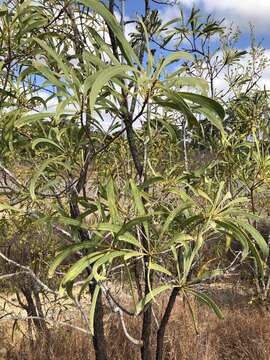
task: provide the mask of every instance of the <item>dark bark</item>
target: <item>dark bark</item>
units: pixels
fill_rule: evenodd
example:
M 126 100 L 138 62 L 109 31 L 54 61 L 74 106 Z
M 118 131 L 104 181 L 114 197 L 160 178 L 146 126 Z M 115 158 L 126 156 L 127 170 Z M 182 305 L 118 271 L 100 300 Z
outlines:
M 96 306 L 94 318 L 94 329 L 93 344 L 95 351 L 96 360 L 107 360 L 106 343 L 105 339 L 104 324 L 103 320 L 104 312 L 103 314 L 102 294 L 100 291 L 99 294 L 97 298 Z M 94 292 L 96 283 L 94 284 L 89 286 L 90 291 L 91 293 L 91 297 L 93 297 Z
M 150 0 L 145 0 L 145 17 L 149 17 L 150 15 Z
M 102 295 L 100 291 L 97 299 L 95 311 L 94 322 L 94 328 L 93 343 L 95 354 L 96 360 L 107 360 L 106 343 L 105 338 L 104 327 L 103 314 Z M 80 215 L 80 211 L 77 200 L 77 192 L 71 197 L 70 204 L 70 209 L 71 217 L 75 219 Z M 78 234 L 80 241 L 90 241 L 89 235 L 87 230 L 82 229 L 78 229 Z M 95 290 L 96 282 L 94 281 L 89 287 L 89 291 L 91 295 L 91 298 L 93 298 L 94 290 Z M 88 276 L 91 272 L 91 269 L 89 267 L 87 270 Z
M 142 178 L 143 172 L 143 166 L 140 157 L 138 148 L 136 144 L 135 134 L 133 128 L 132 123 L 129 119 L 125 119 L 124 122 L 126 129 L 127 138 L 131 154 L 137 173 L 140 179 Z
M 164 339 L 166 328 L 168 324 L 170 316 L 174 306 L 178 292 L 179 292 L 179 288 L 174 288 L 171 293 L 164 313 L 157 333 L 157 337 L 156 342 L 157 342 L 156 347 L 156 360 L 162 360 L 163 356 L 164 343 Z
M 105 339 L 103 315 L 102 299 L 102 295 L 100 292 L 96 304 L 94 320 L 94 334 L 92 339 L 95 353 L 96 360 L 107 360 L 106 345 Z M 91 138 L 89 138 L 89 143 L 86 152 L 84 167 L 81 170 L 79 178 L 77 183 L 76 190 L 74 189 L 71 195 L 70 204 L 69 202 L 71 218 L 75 219 L 80 216 L 80 210 L 78 204 L 78 197 L 81 191 L 83 191 L 87 182 L 87 176 L 89 167 L 91 163 L 94 150 L 91 142 Z M 71 21 L 72 28 L 75 41 L 74 45 L 76 54 L 78 57 L 80 65 L 83 71 L 85 70 L 83 59 L 83 55 L 84 43 L 76 24 L 73 12 L 71 7 L 68 7 L 66 11 Z M 82 229 L 78 229 L 78 236 L 81 241 L 89 241 L 90 239 L 88 231 Z M 95 290 L 96 282 L 93 282 L 93 284 L 89 286 L 89 291 L 92 299 Z M 90 120 L 88 112 L 86 113 L 87 119 L 87 125 Z M 92 272 L 89 267 L 87 270 L 88 275 Z M 88 137 L 91 135 L 87 132 Z
M 117 48 L 117 41 L 115 37 L 113 32 L 109 26 L 108 25 L 109 35 L 111 42 L 113 53 L 116 58 L 119 59 Z M 109 10 L 114 16 L 114 5 L 115 1 L 113 0 L 109 0 Z
M 143 165 L 140 156 L 138 147 L 136 143 L 135 135 L 132 124 L 131 115 L 130 117 L 126 116 L 124 121 L 126 129 L 128 143 L 132 158 L 140 181 L 143 179 Z M 142 328 L 141 339 L 143 343 L 141 350 L 141 360 L 148 360 L 150 356 L 150 343 L 152 323 L 152 304 L 150 303 L 145 310 L 143 314 L 143 324 Z M 144 256 L 144 270 L 145 268 L 144 277 L 145 282 L 144 297 L 149 293 L 150 289 L 149 285 L 152 286 L 152 273 L 150 279 L 150 285 L 147 280 L 148 270 L 148 259 Z M 142 243 L 146 250 L 148 248 L 148 244 L 145 233 L 143 228 L 141 229 L 142 237 Z
M 126 129 L 128 143 L 132 158 L 140 181 L 143 179 L 143 166 L 142 162 L 140 158 L 139 149 L 136 143 L 135 134 L 132 124 L 131 116 L 130 117 L 126 117 L 124 121 Z M 141 360 L 148 360 L 150 356 L 150 343 L 152 323 L 152 305 L 153 304 L 149 303 L 143 314 L 143 324 L 142 328 L 141 339 L 143 343 L 141 350 Z M 144 270 L 145 268 L 144 277 L 145 282 L 144 297 L 148 294 L 152 285 L 152 273 L 150 279 L 150 285 L 147 280 L 148 270 L 148 261 L 147 257 L 144 257 Z M 148 248 L 148 244 L 145 233 L 143 228 L 141 229 L 142 237 L 142 243 L 146 250 Z
M 37 317 L 41 317 L 42 319 L 42 314 L 39 314 L 36 307 L 32 294 L 32 289 L 31 291 L 30 287 L 26 286 L 21 289 L 22 292 L 26 300 L 27 304 L 22 307 L 27 311 L 27 314 L 30 318 L 33 317 L 33 322 L 37 331 L 38 335 L 47 335 L 48 333 L 48 329 L 45 321 L 37 318 Z
M 143 314 L 143 322 L 141 338 L 143 345 L 141 349 L 141 359 L 144 360 L 149 360 L 150 356 L 150 342 L 151 338 L 152 318 L 152 303 L 150 302 L 147 306 L 147 307 Z M 149 284 L 147 280 L 147 264 L 145 264 L 145 290 L 144 294 L 146 295 L 150 292 Z M 152 275 L 150 278 L 150 283 L 152 286 Z
M 126 110 L 124 110 L 122 118 L 125 126 L 129 148 L 132 158 L 139 180 L 142 181 L 143 177 L 143 164 L 140 155 L 139 148 L 137 144 L 136 137 L 133 127 L 133 117 L 135 109 L 136 101 L 136 97 L 132 99 L 132 103 L 130 109 L 128 104 L 127 95 L 123 89 L 122 91 L 123 101 L 122 108 Z M 142 360 L 148 360 L 150 356 L 150 339 L 151 335 L 152 313 L 152 307 L 151 303 L 150 303 L 143 314 L 143 322 L 141 338 L 143 343 L 141 350 L 141 356 Z M 152 280 L 152 276 L 149 284 L 147 280 L 148 268 L 147 270 L 148 259 L 144 258 L 144 265 L 145 273 L 144 275 L 145 279 L 145 283 L 144 296 L 148 294 L 150 290 L 149 285 L 151 286 Z M 118 59 L 117 42 L 113 33 L 109 27 L 109 33 L 111 41 L 113 52 Z M 150 10 L 149 0 L 145 0 L 145 17 L 149 16 Z M 114 13 L 114 0 L 109 0 L 109 9 L 112 14 Z M 147 250 L 148 244 L 142 228 L 142 242 Z M 139 56 L 142 63 L 143 57 L 145 44 L 143 42 Z M 138 292 L 141 293 L 141 286 L 140 283 L 138 287 Z
M 142 336 L 141 339 L 143 343 L 143 345 L 141 349 L 141 359 L 144 360 L 149 360 L 150 350 L 150 345 L 152 318 L 152 305 L 151 302 L 144 313 L 143 320 Z

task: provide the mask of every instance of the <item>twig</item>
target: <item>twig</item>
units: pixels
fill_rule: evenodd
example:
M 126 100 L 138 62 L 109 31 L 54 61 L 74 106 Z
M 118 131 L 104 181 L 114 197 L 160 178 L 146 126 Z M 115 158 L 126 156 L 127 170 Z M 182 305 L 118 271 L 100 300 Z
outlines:
M 7 316 L 0 318 L 0 321 L 15 321 L 15 320 L 19 321 L 38 320 L 49 322 L 53 323 L 53 325 L 61 325 L 69 327 L 87 334 L 90 334 L 89 331 L 82 328 L 63 321 L 57 321 L 53 319 L 40 317 L 38 316 L 28 316 L 24 317 L 16 316 Z
M 57 294 L 57 292 L 51 289 L 39 279 L 32 269 L 26 266 L 22 265 L 15 261 L 11 259 L 6 256 L 1 252 L 0 253 L 0 257 L 9 263 L 23 270 L 29 274 L 42 288 L 47 291 L 54 294 Z
M 22 272 L 18 272 L 10 274 L 0 275 L 0 281 L 3 280 L 5 280 L 19 275 L 28 273 L 28 271 L 20 271 Z

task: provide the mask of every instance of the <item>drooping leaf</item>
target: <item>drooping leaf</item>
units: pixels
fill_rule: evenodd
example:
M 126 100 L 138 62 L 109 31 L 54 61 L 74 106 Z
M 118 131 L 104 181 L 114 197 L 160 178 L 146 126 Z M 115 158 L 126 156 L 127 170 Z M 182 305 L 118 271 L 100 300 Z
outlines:
M 136 306 L 136 314 L 140 314 L 148 303 L 154 299 L 154 297 L 161 293 L 174 287 L 175 286 L 171 284 L 169 285 L 163 285 L 154 289 L 150 290 L 152 291 L 146 295 Z
M 150 260 L 148 267 L 149 270 L 152 270 L 163 273 L 169 276 L 172 276 L 172 273 L 164 267 L 158 264 L 151 261 Z
M 117 239 L 120 241 L 122 241 L 133 245 L 143 250 L 144 250 L 144 248 L 140 242 L 131 234 L 127 232 L 126 232 L 123 234 L 118 236 Z
M 187 289 L 187 291 L 194 295 L 198 300 L 204 303 L 216 314 L 218 318 L 223 319 L 224 319 L 224 317 L 221 311 L 215 302 L 209 296 L 204 293 L 196 291 L 193 289 Z
M 194 59 L 189 53 L 181 51 L 178 51 L 169 55 L 165 58 L 163 58 L 157 66 L 157 69 L 153 76 L 158 79 L 162 71 L 169 65 L 181 59 L 187 60 L 193 62 L 194 60 Z
M 248 233 L 249 233 L 256 242 L 262 252 L 263 255 L 267 257 L 269 254 L 269 248 L 267 243 L 263 237 L 257 229 L 248 223 L 243 221 L 239 219 L 237 219 L 237 223 Z
M 88 249 L 93 247 L 97 245 L 95 241 L 86 241 L 76 244 L 72 244 L 66 247 L 60 251 L 51 264 L 49 269 L 48 276 L 52 277 L 56 270 L 59 265 L 69 256 L 81 250 Z
M 53 146 L 57 148 L 62 152 L 65 150 L 55 142 L 53 140 L 46 138 L 38 138 L 32 141 L 32 149 L 35 149 L 38 144 L 48 144 Z
M 142 198 L 140 191 L 135 182 L 132 178 L 130 181 L 130 183 L 131 189 L 134 200 L 135 206 L 139 216 L 144 216 L 146 215 L 146 213 Z M 143 225 L 144 229 L 147 237 L 149 237 L 149 229 L 148 222 L 144 220 Z
M 117 207 L 117 201 L 113 179 L 110 177 L 106 187 L 107 197 L 108 205 L 112 222 L 114 224 L 119 224 L 120 222 L 120 218 L 119 213 Z
M 52 164 L 59 164 L 63 166 L 64 166 L 63 162 L 60 160 L 64 160 L 62 156 L 58 156 L 56 157 L 47 159 L 47 160 L 43 162 L 39 168 L 34 173 L 30 182 L 29 189 L 29 190 L 32 200 L 36 200 L 36 195 L 35 193 L 37 182 L 39 178 L 43 173 L 46 168 Z
M 90 329 L 92 335 L 94 335 L 94 324 L 95 312 L 97 301 L 99 294 L 100 290 L 100 286 L 97 284 L 95 288 L 91 303 L 90 311 L 89 315 Z
M 125 36 L 120 25 L 115 18 L 107 8 L 100 1 L 96 0 L 80 0 L 79 2 L 84 5 L 89 7 L 95 11 L 100 15 L 101 15 L 111 30 L 118 41 L 120 47 L 129 65 L 134 65 L 134 63 L 140 66 L 140 63 L 138 58 L 130 44 L 125 37 Z
M 130 71 L 134 71 L 134 68 L 131 67 L 127 65 L 119 65 L 117 66 L 113 66 L 109 67 L 106 69 L 101 70 L 95 78 L 92 85 L 89 96 L 89 99 L 90 113 L 93 114 L 94 109 L 97 98 L 100 91 L 107 82 L 111 80 L 115 77 L 117 76 L 124 77 L 126 72 Z
M 179 95 L 185 99 L 198 104 L 202 106 L 202 108 L 205 108 L 213 112 L 222 120 L 225 116 L 225 112 L 223 107 L 216 101 L 208 97 L 201 95 L 193 93 L 184 92 L 180 92 Z

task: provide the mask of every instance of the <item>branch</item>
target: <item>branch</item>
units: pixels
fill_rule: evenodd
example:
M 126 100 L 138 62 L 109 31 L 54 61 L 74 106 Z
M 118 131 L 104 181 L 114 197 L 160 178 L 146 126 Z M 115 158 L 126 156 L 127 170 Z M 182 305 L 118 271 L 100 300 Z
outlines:
M 22 272 L 18 272 L 10 274 L 0 275 L 0 281 L 3 280 L 5 280 L 22 274 L 26 274 L 29 272 L 27 271 L 20 271 Z
M 61 325 L 66 326 L 71 328 L 82 332 L 88 334 L 90 334 L 89 331 L 82 328 L 63 321 L 57 321 L 53 319 L 49 318 L 45 318 L 37 316 L 28 316 L 24 317 L 16 316 L 5 316 L 1 318 L 0 317 L 0 321 L 17 321 L 15 320 L 21 321 L 36 320 L 40 320 L 46 322 L 50 322 L 54 325 Z
M 138 340 L 132 337 L 128 332 L 125 324 L 124 319 L 123 311 L 119 308 L 117 310 L 118 314 L 119 313 L 122 326 L 124 332 L 126 337 L 128 337 L 126 338 L 134 344 L 137 345 L 143 345 L 143 342 L 140 340 Z
M 43 289 L 49 292 L 54 294 L 58 294 L 57 292 L 51 289 L 39 279 L 32 269 L 26 266 L 20 264 L 4 255 L 1 251 L 0 253 L 0 257 L 3 259 L 7 262 L 15 266 L 20 269 L 24 270 L 24 272 L 28 273 Z
M 0 170 L 2 170 L 5 174 L 6 175 L 8 176 L 15 185 L 22 188 L 27 191 L 29 190 L 24 186 L 24 185 L 20 183 L 14 175 L 0 163 Z

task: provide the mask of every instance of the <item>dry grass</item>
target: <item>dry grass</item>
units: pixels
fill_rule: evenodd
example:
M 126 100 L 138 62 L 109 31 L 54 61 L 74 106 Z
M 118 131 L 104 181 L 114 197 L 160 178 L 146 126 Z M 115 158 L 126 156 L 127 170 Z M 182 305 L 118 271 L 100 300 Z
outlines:
M 231 304 L 224 300 L 222 307 L 226 320 L 220 321 L 205 306 L 198 304 L 193 304 L 199 326 L 199 335 L 196 335 L 187 307 L 179 297 L 175 307 L 167 330 L 165 342 L 165 360 L 172 360 L 249 360 L 270 360 L 270 314 L 254 305 L 247 305 L 247 299 L 239 300 Z M 52 329 L 50 339 L 38 339 L 32 344 L 26 340 L 12 343 L 11 338 L 1 336 L 0 345 L 8 350 L 6 359 L 27 360 L 89 360 L 94 359 L 93 349 L 88 337 L 74 330 L 60 329 Z M 139 347 L 130 343 L 125 337 L 116 315 L 112 315 L 106 319 L 106 332 L 108 341 L 107 345 L 110 359 L 115 360 L 139 360 L 140 351 Z M 140 338 L 140 319 L 127 319 L 128 330 L 133 337 Z M 155 330 L 154 328 L 152 342 L 152 352 L 154 357 Z M 165 300 L 164 298 L 159 301 L 164 308 Z M 157 318 L 161 315 L 157 313 Z

